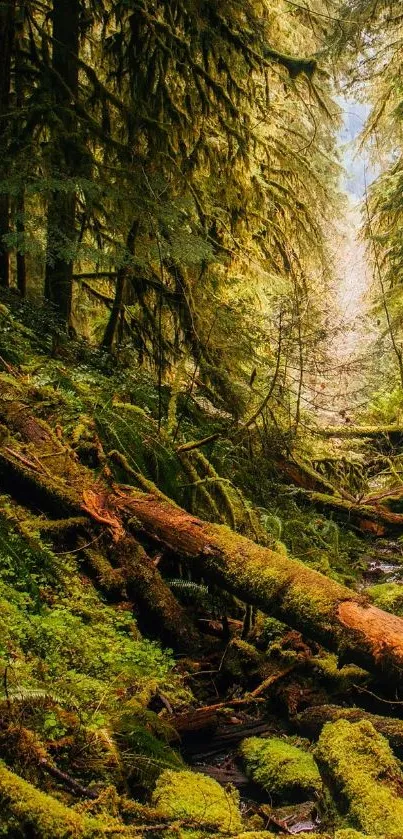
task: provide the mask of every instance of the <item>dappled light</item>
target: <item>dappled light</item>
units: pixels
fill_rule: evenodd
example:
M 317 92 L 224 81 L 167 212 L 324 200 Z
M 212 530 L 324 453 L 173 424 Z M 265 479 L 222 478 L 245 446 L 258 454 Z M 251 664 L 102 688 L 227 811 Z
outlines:
M 403 319 L 401 304 L 403 271 L 402 10 L 400 0 L 4 0 L 0 9 L 0 836 L 16 839 L 260 839 L 297 835 L 304 839 L 403 839 Z

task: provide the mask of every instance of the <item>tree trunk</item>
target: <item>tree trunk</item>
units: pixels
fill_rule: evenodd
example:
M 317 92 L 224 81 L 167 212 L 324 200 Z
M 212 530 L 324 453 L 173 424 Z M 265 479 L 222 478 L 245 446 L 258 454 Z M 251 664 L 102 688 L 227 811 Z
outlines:
M 363 532 L 372 533 L 378 536 L 389 534 L 395 535 L 402 532 L 403 524 L 403 514 L 390 511 L 387 507 L 381 504 L 364 500 L 353 502 L 337 496 L 332 496 L 317 492 L 309 492 L 309 499 L 317 507 L 325 512 L 333 512 L 340 520 L 353 523 Z
M 343 651 L 343 656 L 398 683 L 403 683 L 403 620 L 368 604 L 365 598 L 306 566 L 302 563 L 260 546 L 220 525 L 205 523 L 168 502 L 154 496 L 132 492 L 126 503 L 149 536 L 154 536 L 193 564 L 204 577 L 221 585 L 238 596 L 244 601 L 255 605 L 267 614 L 274 616 L 296 629 L 334 649 Z
M 0 5 L 0 143 L 3 159 L 5 155 L 5 138 L 7 130 L 7 116 L 10 106 L 11 80 L 11 66 L 14 41 L 15 19 L 15 0 L 4 0 Z M 0 286 L 9 287 L 10 280 L 9 248 L 2 238 L 9 233 L 10 227 L 9 217 L 10 213 L 10 201 L 8 193 L 2 192 L 0 196 Z M 7 178 L 6 166 L 2 171 L 1 178 Z
M 0 391 L 9 397 L 0 401 L 0 419 L 11 431 L 18 433 L 18 442 L 3 444 L 0 451 L 0 485 L 16 499 L 52 513 L 55 517 L 85 514 L 111 533 L 117 547 L 128 531 L 133 531 L 137 539 L 151 540 L 171 550 L 193 566 L 206 579 L 237 595 L 242 601 L 256 606 L 266 613 L 274 616 L 306 635 L 343 654 L 343 659 L 348 659 L 376 672 L 390 683 L 403 684 L 403 619 L 387 613 L 369 604 L 365 597 L 350 590 L 298 561 L 259 545 L 221 525 L 205 522 L 191 515 L 159 494 L 148 494 L 116 485 L 102 484 L 100 478 L 94 485 L 94 474 L 75 460 L 72 452 L 60 442 L 45 424 L 32 416 L 22 402 L 10 399 L 10 385 L 2 384 Z M 41 458 L 46 455 L 46 472 L 42 466 Z M 60 454 L 64 454 L 62 470 Z M 24 441 L 31 444 L 25 450 Z
M 25 233 L 25 190 L 23 186 L 16 200 L 16 228 L 18 236 L 18 241 L 16 258 L 17 276 L 17 288 L 22 298 L 26 298 L 27 285 L 26 262 L 25 254 L 23 249 Z M 16 38 L 15 51 L 15 65 L 16 69 L 15 78 L 16 99 L 17 109 L 23 109 L 25 100 L 25 94 L 23 76 L 23 62 L 21 46 L 21 37 Z M 22 19 L 20 34 L 23 32 L 25 21 Z M 23 14 L 23 9 L 19 8 L 19 14 Z
M 53 92 L 56 112 L 63 127 L 62 131 L 53 131 L 52 144 L 52 169 L 51 176 L 61 180 L 74 178 L 78 167 L 76 142 L 77 122 L 74 107 L 78 94 L 78 84 L 79 22 L 80 4 L 79 0 L 55 0 L 53 4 L 53 25 L 52 34 L 53 42 L 52 65 Z M 73 252 L 76 239 L 75 223 L 76 219 L 76 196 L 72 182 L 66 184 L 66 189 L 57 188 L 53 190 L 48 206 L 47 235 L 47 260 L 45 282 L 45 296 L 54 303 L 66 324 L 70 324 L 71 318 L 73 276 Z
M 393 442 L 400 443 L 403 439 L 403 428 L 395 424 L 380 426 L 355 426 L 347 424 L 342 426 L 331 426 L 324 428 L 318 428 L 317 433 L 321 436 L 329 438 L 334 437 L 339 439 L 356 438 L 378 438 L 387 437 Z
M 24 253 L 18 250 L 16 259 L 17 265 L 17 288 L 22 298 L 26 298 L 27 286 L 26 261 Z M 24 216 L 25 214 L 25 198 L 23 193 L 18 197 L 17 208 L 17 214 L 16 227 L 20 238 L 23 239 L 25 232 Z
M 119 270 L 117 276 L 115 294 L 113 305 L 103 338 L 101 347 L 111 353 L 115 341 L 118 329 L 124 318 L 128 279 L 129 268 L 126 263 Z M 137 218 L 133 222 L 127 237 L 126 247 L 129 254 L 133 254 L 139 223 Z

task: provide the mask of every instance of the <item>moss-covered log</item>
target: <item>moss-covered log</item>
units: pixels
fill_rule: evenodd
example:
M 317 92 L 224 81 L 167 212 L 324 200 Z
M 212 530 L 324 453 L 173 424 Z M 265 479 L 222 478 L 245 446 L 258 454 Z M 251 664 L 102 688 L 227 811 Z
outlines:
M 114 555 L 122 572 L 126 585 L 127 596 L 136 606 L 137 617 L 140 629 L 149 635 L 162 639 L 164 643 L 186 652 L 197 649 L 199 645 L 199 636 L 189 617 L 159 573 L 156 567 L 145 551 L 133 538 L 125 537 L 118 544 L 114 550 Z
M 313 740 L 318 739 L 324 725 L 328 722 L 334 722 L 342 718 L 353 723 L 365 720 L 371 723 L 375 729 L 387 739 L 392 749 L 399 758 L 403 759 L 403 720 L 395 718 L 372 714 L 359 708 L 346 708 L 334 705 L 322 705 L 309 708 L 294 717 L 293 722 L 296 726 L 299 733 Z
M 82 839 L 101 839 L 134 835 L 132 831 L 110 817 L 96 818 L 78 812 L 39 790 L 7 769 L 4 764 L 0 763 L 0 798 L 1 816 L 0 835 L 20 839 L 30 836 L 34 839 Z
M 73 531 L 78 521 L 83 529 L 86 518 L 77 514 L 87 512 L 87 522 L 98 529 L 112 530 L 114 537 L 119 532 L 121 539 L 118 549 L 114 548 L 115 566 L 111 566 L 106 555 L 108 551 L 104 546 L 95 552 L 82 548 L 82 554 L 96 575 L 99 587 L 107 591 L 122 588 L 122 596 L 135 603 L 137 614 L 141 613 L 139 622 L 144 630 L 163 639 L 169 645 L 181 651 L 198 647 L 198 637 L 195 627 L 145 552 L 134 538 L 126 535 L 117 515 L 109 513 L 104 505 L 99 513 L 88 505 L 88 488 L 93 485 L 94 477 L 91 472 L 73 461 L 69 461 L 67 480 L 51 473 L 49 469 L 45 473 L 30 467 L 28 457 L 25 463 L 17 458 L 14 453 L 3 449 L 0 453 L 0 487 L 14 498 L 36 511 L 40 509 L 48 515 L 70 514 Z M 93 499 L 98 499 L 99 504 L 105 503 L 104 494 L 108 489 L 99 485 Z M 63 521 L 63 529 L 65 533 L 68 519 Z M 107 532 L 106 545 L 112 541 Z M 90 541 L 95 541 L 91 530 Z M 53 529 L 58 524 L 54 520 Z M 50 526 L 48 535 L 52 535 Z
M 393 755 L 387 741 L 374 728 L 370 722 L 366 721 L 351 723 L 346 720 L 339 720 L 334 723 L 327 723 L 322 732 L 315 754 L 325 777 L 336 792 L 342 811 L 347 813 L 353 826 L 367 835 L 383 835 L 389 839 L 401 839 L 403 820 L 403 776 L 400 764 Z
M 403 528 L 403 514 L 393 512 L 386 507 L 380 504 L 373 504 L 351 501 L 338 497 L 316 492 L 309 493 L 310 501 L 317 507 L 325 512 L 332 512 L 341 520 L 355 524 L 362 532 L 368 532 L 380 536 L 387 534 L 392 534 L 401 533 Z
M 403 620 L 368 604 L 365 598 L 315 571 L 298 561 L 258 545 L 222 526 L 204 522 L 179 508 L 152 495 L 133 492 L 120 502 L 128 510 L 132 509 L 137 522 L 148 535 L 156 538 L 190 561 L 207 578 L 218 583 L 246 601 L 332 648 L 341 651 L 353 661 L 387 675 L 388 680 L 403 681 Z
M 340 426 L 329 426 L 325 428 L 321 428 L 316 431 L 321 435 L 328 438 L 333 437 L 341 439 L 352 438 L 377 438 L 388 437 L 392 443 L 398 443 L 403 441 L 403 428 L 395 424 L 379 426 L 355 426 L 347 424 Z
M 110 486 L 99 478 L 95 485 L 93 472 L 76 461 L 70 449 L 62 444 L 44 423 L 31 418 L 24 405 L 9 400 L 0 406 L 0 414 L 14 431 L 18 423 L 19 440 L 3 446 L 0 452 L 1 473 L 0 482 L 14 495 L 26 495 L 24 502 L 38 508 L 40 499 L 43 510 L 67 509 L 69 515 L 85 514 L 100 527 L 110 534 L 110 542 L 117 545 L 126 537 L 128 526 L 141 539 L 155 539 L 197 566 L 199 573 L 267 613 L 275 616 L 289 625 L 343 653 L 357 663 L 387 674 L 388 680 L 403 682 L 403 620 L 371 605 L 362 597 L 299 562 L 280 553 L 258 545 L 223 526 L 202 521 L 173 504 L 160 493 L 144 493 L 128 487 Z M 333 503 L 347 510 L 352 506 L 347 500 L 328 496 Z M 169 608 L 168 624 L 172 625 L 173 615 Z M 41 465 L 44 454 L 52 456 L 46 457 L 46 469 Z M 181 615 L 176 613 L 176 622 L 181 625 Z M 152 599 L 151 575 L 149 593 Z
M 308 463 L 294 457 L 292 460 L 283 458 L 275 461 L 276 466 L 285 477 L 297 486 L 306 489 L 333 495 L 338 495 L 347 500 L 354 501 L 353 496 L 344 489 L 333 485 L 328 479 L 321 475 Z

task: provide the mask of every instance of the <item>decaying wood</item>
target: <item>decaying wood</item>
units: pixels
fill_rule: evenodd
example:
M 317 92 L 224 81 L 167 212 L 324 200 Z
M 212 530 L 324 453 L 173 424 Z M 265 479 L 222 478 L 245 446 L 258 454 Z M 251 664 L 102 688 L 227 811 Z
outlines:
M 245 722 L 220 723 L 214 733 L 209 737 L 208 742 L 203 738 L 202 742 L 200 736 L 194 736 L 194 732 L 181 733 L 183 750 L 188 758 L 190 758 L 193 762 L 210 759 L 217 755 L 230 751 L 237 747 L 243 739 L 254 736 L 268 736 L 276 732 L 277 728 L 273 721 L 268 720 L 256 719 Z
M 391 424 L 382 426 L 354 426 L 350 424 L 339 426 L 329 426 L 325 428 L 321 428 L 317 429 L 317 433 L 322 436 L 328 438 L 333 437 L 341 439 L 350 438 L 377 438 L 388 437 L 393 442 L 398 442 L 403 440 L 403 428 L 395 424 Z
M 134 492 L 123 502 L 127 509 L 132 509 L 145 532 L 167 545 L 195 566 L 205 578 L 218 583 L 247 602 L 276 617 L 310 637 L 314 637 L 329 647 L 342 650 L 352 660 L 397 682 L 403 682 L 403 620 L 370 605 L 363 597 L 297 561 L 255 544 L 225 527 L 204 522 L 168 502 L 147 494 Z
M 131 528 L 137 539 L 146 538 L 170 549 L 192 566 L 207 580 L 218 584 L 241 599 L 278 618 L 290 626 L 336 650 L 342 649 L 345 656 L 395 683 L 403 683 L 403 620 L 368 604 L 365 598 L 297 561 L 277 552 L 261 546 L 223 526 L 205 522 L 186 512 L 161 495 L 111 487 L 98 481 L 95 488 L 92 471 L 79 464 L 69 452 L 64 467 L 60 467 L 60 458 L 49 459 L 49 473 L 44 475 L 19 462 L 3 448 L 0 452 L 0 479 L 2 484 L 48 512 L 57 510 L 57 517 L 64 514 L 77 515 L 97 513 L 95 502 L 88 508 L 88 489 L 99 494 L 102 518 L 109 519 L 116 539 L 116 521 L 120 522 L 124 530 Z M 20 453 L 29 458 L 33 436 L 37 455 L 56 445 L 58 439 L 25 411 L 23 420 L 21 411 L 8 403 L 0 406 L 0 415 L 12 427 L 17 419 L 20 438 L 29 444 Z M 349 507 L 351 502 L 333 497 L 331 502 Z M 108 529 L 108 525 L 98 522 L 96 526 Z M 403 522 L 403 517 L 394 516 Z
M 364 532 L 371 532 L 379 536 L 385 535 L 389 533 L 394 534 L 402 532 L 403 524 L 403 514 L 391 512 L 385 505 L 377 503 L 365 503 L 365 501 L 351 501 L 333 496 L 315 492 L 310 492 L 309 497 L 310 501 L 317 507 L 325 512 L 329 511 L 334 513 L 341 520 L 353 523 Z

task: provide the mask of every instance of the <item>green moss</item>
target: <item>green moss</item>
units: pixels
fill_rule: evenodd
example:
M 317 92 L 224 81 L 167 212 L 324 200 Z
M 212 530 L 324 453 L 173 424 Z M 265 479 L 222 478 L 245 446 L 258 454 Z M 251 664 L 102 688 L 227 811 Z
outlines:
M 233 677 L 243 678 L 243 677 L 258 673 L 263 664 L 263 659 L 262 654 L 258 652 L 254 646 L 239 638 L 233 639 L 228 647 L 223 663 L 223 668 L 225 673 Z
M 83 815 L 66 806 L 57 800 L 39 790 L 7 769 L 4 765 L 0 763 L 0 804 L 2 816 L 0 826 L 0 835 L 12 839 L 23 839 L 29 835 L 33 839 L 97 839 L 103 837 L 117 837 L 126 834 L 124 827 L 117 822 L 109 819 L 102 820 Z
M 334 839 L 384 839 L 380 836 L 368 836 L 368 834 L 364 834 L 353 829 L 344 829 L 336 832 Z
M 245 761 L 248 775 L 271 795 L 277 797 L 284 797 L 288 800 L 293 800 L 302 796 L 320 792 L 322 784 L 319 772 L 311 753 L 284 739 L 275 737 L 266 739 L 254 737 L 243 741 L 241 745 L 241 753 Z
M 198 824 L 216 828 L 219 833 L 232 833 L 241 829 L 242 823 L 239 808 L 239 796 L 234 790 L 225 790 L 214 780 L 203 775 L 189 771 L 176 772 L 171 770 L 167 770 L 162 773 L 157 782 L 152 798 L 152 802 L 166 817 L 181 820 L 193 820 Z
M 252 831 L 246 832 L 239 834 L 232 839 L 276 839 L 278 836 L 278 834 L 274 834 L 270 832 L 262 830 L 264 831 Z M 310 832 L 310 833 L 298 833 L 298 839 L 331 839 L 327 834 L 319 834 Z M 350 839 L 350 837 L 346 836 L 345 839 Z M 359 835 L 357 833 L 357 839 L 359 839 Z M 351 839 L 356 839 L 352 835 Z
M 380 608 L 386 611 L 394 614 L 403 617 L 403 584 L 390 582 L 392 583 L 384 583 L 372 586 L 367 589 L 366 592 L 376 605 Z
M 339 668 L 337 655 L 329 652 L 328 654 L 313 658 L 311 662 L 312 666 L 330 683 L 342 690 L 346 690 L 351 689 L 352 685 L 358 682 L 362 682 L 368 679 L 368 673 L 357 665 L 353 664 L 349 664 Z
M 169 740 L 178 739 L 178 735 L 169 725 L 154 712 L 142 707 L 137 701 L 130 700 L 123 709 L 119 709 L 116 719 L 112 721 L 114 731 L 118 734 L 119 740 L 123 740 L 130 756 L 128 762 L 128 771 L 130 778 L 135 780 L 147 789 L 153 788 L 156 780 L 163 770 L 170 768 L 178 771 L 184 768 L 184 763 L 179 754 L 170 747 Z
M 399 763 L 393 755 L 388 743 L 367 720 L 353 723 L 341 719 L 334 723 L 327 723 L 324 727 L 316 751 L 317 758 L 341 795 L 341 801 L 348 807 L 348 816 L 352 822 L 352 826 L 367 833 L 385 833 L 397 839 L 402 838 L 403 812 L 403 798 L 401 794 L 403 778 Z

